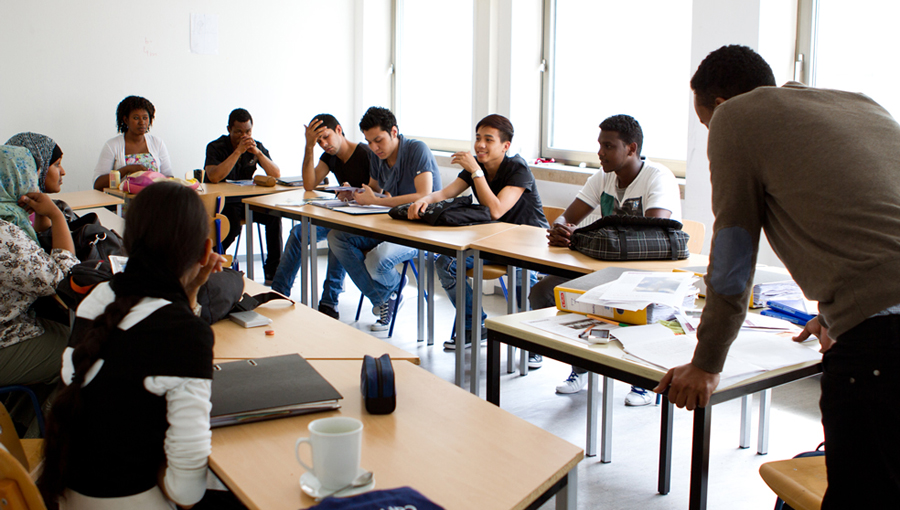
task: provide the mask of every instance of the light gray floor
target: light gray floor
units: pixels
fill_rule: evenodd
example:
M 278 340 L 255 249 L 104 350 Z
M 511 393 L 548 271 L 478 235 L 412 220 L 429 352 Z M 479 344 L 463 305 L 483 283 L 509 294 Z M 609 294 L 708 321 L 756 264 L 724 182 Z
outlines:
M 598 457 L 584 458 L 579 467 L 578 508 L 583 509 L 683 509 L 688 507 L 692 413 L 676 409 L 674 420 L 674 437 L 672 491 L 666 496 L 656 494 L 660 411 L 658 406 L 626 407 L 623 402 L 630 386 L 616 382 L 613 427 L 612 463 L 603 464 Z M 800 452 L 814 449 L 823 439 L 818 402 L 820 391 L 817 376 L 774 389 L 768 455 L 757 455 L 756 450 L 758 401 L 754 398 L 752 444 L 750 449 L 739 449 L 740 400 L 719 404 L 713 408 L 708 509 L 768 509 L 774 506 L 775 496 L 758 475 L 761 463 L 791 457 Z M 545 359 L 542 369 L 529 371 L 527 376 L 502 373 L 500 407 L 580 447 L 585 448 L 586 391 L 571 395 L 556 395 L 554 387 L 569 375 L 570 367 L 554 360 Z M 386 332 L 372 334 L 420 357 L 422 367 L 452 383 L 454 374 L 454 354 L 443 350 L 442 343 L 449 338 L 455 313 L 442 288 L 436 282 L 435 345 L 430 347 L 416 341 L 416 282 L 412 279 L 404 292 L 405 302 L 399 312 L 393 337 L 388 340 Z M 360 294 L 348 276 L 339 306 L 341 321 L 366 332 L 375 319 L 371 312 L 371 303 L 365 301 L 359 322 L 353 322 Z M 497 295 L 483 296 L 487 315 L 498 315 L 506 311 L 505 301 L 498 288 Z M 319 283 L 324 276 L 325 257 L 319 256 Z M 483 382 L 485 350 L 481 349 L 481 377 Z M 552 499 L 542 509 L 556 508 Z M 482 382 L 481 397 L 485 394 Z

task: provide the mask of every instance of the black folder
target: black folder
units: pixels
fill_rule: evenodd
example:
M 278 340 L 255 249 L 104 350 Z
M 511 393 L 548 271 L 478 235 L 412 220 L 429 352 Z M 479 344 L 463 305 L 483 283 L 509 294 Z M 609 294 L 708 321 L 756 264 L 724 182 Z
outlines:
M 211 401 L 211 428 L 337 409 L 342 395 L 309 364 L 304 358 L 297 354 L 279 356 L 214 364 Z

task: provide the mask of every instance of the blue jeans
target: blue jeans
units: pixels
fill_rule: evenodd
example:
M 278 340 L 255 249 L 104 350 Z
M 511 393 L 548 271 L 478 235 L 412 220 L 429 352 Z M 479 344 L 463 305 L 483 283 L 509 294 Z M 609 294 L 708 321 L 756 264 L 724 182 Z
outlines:
M 368 298 L 374 306 L 384 304 L 400 283 L 401 275 L 394 269 L 397 264 L 413 259 L 419 253 L 416 249 L 381 241 L 367 237 L 338 231 L 331 231 L 328 235 L 328 242 L 330 250 L 345 269 L 362 294 Z
M 457 281 L 456 258 L 443 255 L 439 255 L 435 262 L 436 271 L 442 286 L 447 292 L 451 303 L 456 309 L 456 289 Z M 472 289 L 466 279 L 465 307 L 465 330 L 472 330 Z M 520 304 L 522 301 L 521 294 L 522 272 L 520 268 L 516 268 L 516 273 L 517 299 Z M 474 257 L 470 256 L 466 258 L 466 269 L 470 269 L 474 267 Z M 532 286 L 537 282 L 537 273 L 531 270 L 529 278 Z M 481 323 L 487 317 L 483 310 L 481 312 Z M 483 259 L 483 263 L 491 263 L 488 261 Z
M 301 237 L 302 231 L 302 224 L 298 224 L 291 229 L 282 257 L 273 279 L 272 289 L 289 297 L 300 267 L 302 243 Z M 334 255 L 329 246 L 327 266 L 322 296 L 319 302 L 333 308 L 337 308 L 339 295 L 343 290 L 343 283 L 345 272 L 339 261 Z M 317 242 L 326 239 L 330 230 L 320 226 L 316 226 Z M 314 247 L 309 256 L 315 256 Z

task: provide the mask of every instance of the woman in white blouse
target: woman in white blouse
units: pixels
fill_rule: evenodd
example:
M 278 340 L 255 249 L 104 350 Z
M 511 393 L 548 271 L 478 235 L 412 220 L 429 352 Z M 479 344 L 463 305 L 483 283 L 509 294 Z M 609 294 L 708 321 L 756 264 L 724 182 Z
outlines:
M 94 171 L 94 188 L 100 190 L 109 187 L 109 173 L 114 170 L 119 170 L 121 179 L 136 171 L 153 170 L 169 177 L 173 176 L 167 149 L 163 141 L 148 132 L 155 117 L 155 108 L 149 100 L 138 96 L 128 96 L 119 103 L 116 114 L 119 135 L 107 141 L 102 148 L 98 163 Z

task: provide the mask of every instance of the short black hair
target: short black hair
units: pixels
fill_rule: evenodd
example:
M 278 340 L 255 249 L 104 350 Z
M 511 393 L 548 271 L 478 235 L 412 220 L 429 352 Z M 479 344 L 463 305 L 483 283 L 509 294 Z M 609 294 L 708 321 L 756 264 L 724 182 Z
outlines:
M 329 129 L 335 131 L 340 124 L 337 120 L 333 115 L 329 114 L 322 113 L 314 116 L 311 122 L 317 120 L 321 121 L 324 126 Z
M 245 109 L 241 108 L 237 108 L 232 111 L 229 116 L 228 121 L 227 127 L 230 128 L 237 122 L 245 122 L 250 121 L 252 126 L 253 120 L 251 114 Z
M 490 127 L 498 130 L 500 134 L 500 142 L 511 142 L 514 135 L 514 129 L 508 118 L 498 114 L 491 114 L 480 120 L 476 126 L 476 132 L 482 127 Z
M 155 109 L 152 103 L 148 100 L 139 96 L 128 96 L 119 103 L 116 110 L 117 122 L 117 128 L 118 132 L 123 134 L 127 132 L 127 124 L 126 120 L 131 113 L 136 110 L 146 110 L 149 116 L 151 127 L 155 116 Z
M 397 120 L 393 113 L 387 108 L 373 106 L 368 109 L 361 119 L 359 123 L 360 130 L 364 132 L 375 127 L 380 127 L 383 131 L 390 132 L 392 128 L 397 127 Z
M 695 93 L 700 104 L 707 107 L 714 107 L 715 99 L 720 97 L 726 100 L 738 95 L 748 92 L 760 86 L 776 86 L 776 81 L 772 69 L 762 57 L 752 49 L 746 46 L 738 45 L 728 45 L 711 52 L 700 64 L 690 82 L 691 88 Z
M 599 128 L 604 131 L 612 131 L 617 132 L 620 139 L 627 145 L 633 143 L 637 143 L 637 156 L 641 154 L 643 138 L 642 128 L 636 119 L 628 115 L 619 114 L 609 117 L 600 123 Z

